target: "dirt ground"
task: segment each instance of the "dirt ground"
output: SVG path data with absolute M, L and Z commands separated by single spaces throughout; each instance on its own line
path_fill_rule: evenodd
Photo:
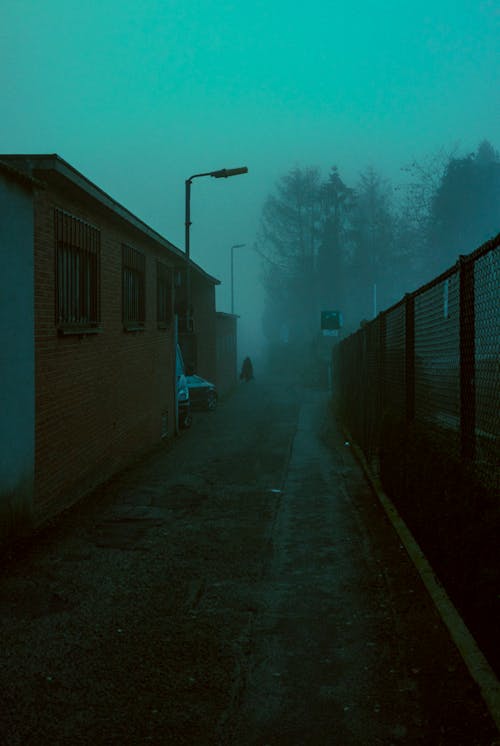
M 0 742 L 3 746 L 158 744 L 266 746 L 412 744 L 431 746 L 498 746 L 496 730 L 477 689 L 430 602 L 415 571 L 332 420 L 326 391 L 305 389 L 295 381 L 257 380 L 244 384 L 213 413 L 196 413 L 192 428 L 119 475 L 3 560 L 0 582 L 1 691 Z

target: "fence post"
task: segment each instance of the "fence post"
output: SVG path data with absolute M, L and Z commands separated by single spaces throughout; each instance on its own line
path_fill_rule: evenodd
M 406 423 L 410 424 L 414 421 L 415 413 L 415 302 L 413 293 L 409 293 L 405 295 L 405 378 L 406 400 Z
M 379 392 L 380 412 L 381 418 L 384 413 L 386 393 L 385 390 L 386 366 L 386 315 L 383 311 L 379 316 Z
M 460 424 L 461 454 L 463 458 L 472 460 L 475 455 L 475 421 L 476 415 L 475 408 L 475 296 L 474 273 L 474 261 L 469 257 L 461 255 L 459 260 L 460 300 L 459 314 L 460 342 Z

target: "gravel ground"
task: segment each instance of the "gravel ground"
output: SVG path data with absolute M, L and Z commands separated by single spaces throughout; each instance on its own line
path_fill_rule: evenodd
M 10 746 L 57 744 L 214 744 L 238 695 L 252 609 L 252 589 L 264 572 L 278 497 L 277 493 L 293 432 L 298 404 L 286 393 L 276 398 L 262 388 L 258 413 L 249 390 L 240 389 L 229 404 L 222 403 L 217 412 L 196 415 L 193 427 L 108 483 L 5 560 L 0 581 L 1 688 L 0 743 Z
M 238 746 L 367 745 L 492 746 L 496 734 L 477 691 L 424 594 L 414 573 L 349 453 L 330 461 L 326 448 L 319 459 L 307 412 L 321 412 L 321 399 L 313 396 L 304 411 L 302 389 L 293 383 L 260 383 L 244 384 L 213 413 L 196 414 L 193 427 L 117 476 L 4 560 L 0 581 L 1 690 L 0 739 L 2 746 L 185 744 L 191 746 Z M 342 442 L 335 432 L 328 446 L 339 451 Z M 337 497 L 330 490 L 340 484 Z

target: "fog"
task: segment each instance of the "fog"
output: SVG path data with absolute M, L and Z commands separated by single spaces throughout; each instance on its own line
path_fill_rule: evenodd
M 257 355 L 263 344 L 262 321 L 264 294 L 260 281 L 262 260 L 255 249 L 263 205 L 281 177 L 294 168 L 317 167 L 325 179 L 333 164 L 348 187 L 355 187 L 362 172 L 370 166 L 395 189 L 409 178 L 403 166 L 424 160 L 441 149 L 465 156 L 486 139 L 499 148 L 500 82 L 498 62 L 499 10 L 494 0 L 449 0 L 411 4 L 365 0 L 351 6 L 323 0 L 305 5 L 255 0 L 249 4 L 204 0 L 188 3 L 169 0 L 105 0 L 83 4 L 65 0 L 3 0 L 0 12 L 0 77 L 4 100 L 0 122 L 0 137 L 3 153 L 56 153 L 180 248 L 184 247 L 184 182 L 191 174 L 246 165 L 249 174 L 225 180 L 195 179 L 191 196 L 191 257 L 222 283 L 217 290 L 217 310 L 231 311 L 230 246 L 246 244 L 234 252 L 235 310 L 240 316 L 240 355 Z M 414 278 L 408 273 L 394 293 L 414 288 Z

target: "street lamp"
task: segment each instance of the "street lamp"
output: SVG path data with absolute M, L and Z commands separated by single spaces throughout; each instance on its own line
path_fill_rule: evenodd
M 195 174 L 185 181 L 185 247 L 186 269 L 186 293 L 187 315 L 189 318 L 190 312 L 191 295 L 190 274 L 190 227 L 191 223 L 190 216 L 190 202 L 191 184 L 193 179 L 205 176 L 210 176 L 214 178 L 226 178 L 247 173 L 248 167 L 239 167 L 230 169 L 222 169 L 203 173 Z
M 239 248 L 246 246 L 246 244 L 238 244 L 231 246 L 231 313 L 234 314 L 234 249 Z

